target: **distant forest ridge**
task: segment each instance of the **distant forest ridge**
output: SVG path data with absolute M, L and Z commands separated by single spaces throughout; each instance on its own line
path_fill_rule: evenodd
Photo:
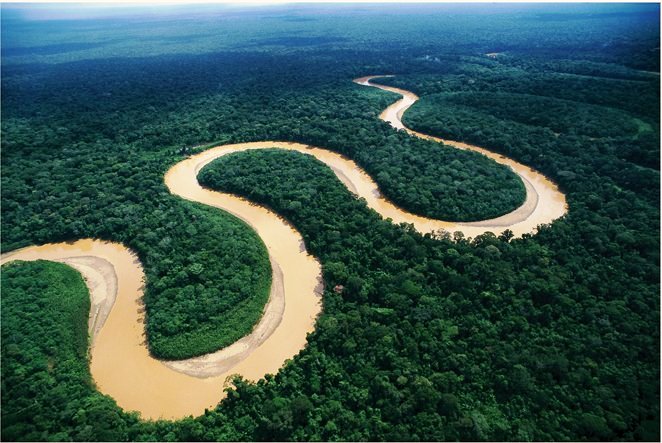
M 295 48 L 312 49 L 323 45 L 332 49 L 355 50 L 359 44 L 362 50 L 377 50 L 381 47 L 406 47 L 413 53 L 431 49 L 460 53 L 488 53 L 506 51 L 522 54 L 545 52 L 577 59 L 600 59 L 650 71 L 659 71 L 659 4 L 417 4 L 400 4 L 274 5 L 261 8 L 220 5 L 172 6 L 164 8 L 114 7 L 30 6 L 2 4 L 2 64 L 46 62 L 55 63 L 95 58 L 149 56 L 168 54 L 201 54 L 225 50 L 257 50 L 268 47 L 270 51 L 288 52 Z M 186 26 L 171 26 L 174 20 L 195 26 L 195 30 Z M 605 48 L 612 56 L 596 55 Z M 416 26 L 410 26 L 410 20 L 416 20 Z

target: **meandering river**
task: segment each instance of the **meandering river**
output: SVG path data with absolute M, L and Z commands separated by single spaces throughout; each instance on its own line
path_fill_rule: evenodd
M 391 217 L 395 222 L 406 221 L 414 224 L 419 232 L 428 232 L 442 228 L 450 232 L 460 231 L 471 237 L 490 231 L 498 234 L 507 229 L 511 230 L 515 236 L 520 236 L 525 233 L 534 233 L 538 225 L 547 224 L 563 216 L 567 211 L 567 205 L 565 195 L 559 191 L 558 186 L 542 174 L 516 161 L 478 146 L 451 140 L 443 139 L 418 132 L 406 127 L 402 121 L 402 115 L 420 98 L 412 92 L 393 87 L 372 83 L 373 79 L 388 77 L 384 75 L 361 77 L 353 81 L 357 84 L 374 87 L 401 95 L 402 97 L 384 110 L 379 117 L 390 124 L 396 129 L 405 131 L 413 136 L 437 142 L 460 149 L 475 151 L 486 156 L 498 163 L 507 166 L 520 177 L 525 186 L 526 196 L 524 203 L 518 208 L 511 212 L 500 217 L 482 221 L 463 223 L 449 223 L 422 217 L 406 217 L 410 220 L 405 220 L 398 214 L 397 218 Z
M 219 146 L 192 156 L 174 165 L 165 175 L 165 183 L 170 192 L 183 198 L 228 211 L 247 222 L 263 240 L 269 252 L 273 274 L 271 293 L 262 318 L 250 334 L 226 348 L 205 356 L 174 362 L 164 362 L 151 357 L 145 344 L 143 295 L 144 273 L 137 256 L 123 245 L 90 239 L 75 242 L 28 247 L 2 255 L 0 264 L 15 260 L 50 260 L 66 263 L 80 271 L 88 285 L 92 302 L 89 324 L 91 338 L 91 373 L 99 390 L 113 397 L 123 409 L 139 411 L 144 418 L 179 418 L 203 413 L 205 408 L 213 408 L 223 396 L 223 385 L 229 375 L 238 374 L 250 380 L 258 380 L 266 374 L 275 372 L 306 345 L 306 335 L 314 329 L 315 321 L 321 310 L 321 267 L 318 261 L 307 253 L 301 236 L 294 228 L 273 212 L 239 197 L 202 188 L 197 181 L 197 174 L 207 164 L 223 155 L 253 149 L 276 148 L 301 152 L 313 156 L 330 167 L 351 192 L 365 199 L 368 205 L 383 217 L 394 221 L 411 223 L 421 232 L 442 230 L 459 231 L 471 237 L 489 231 L 497 233 L 509 228 L 517 235 L 534 231 L 538 224 L 549 223 L 567 212 L 565 198 L 552 182 L 539 173 L 514 161 L 476 146 L 440 139 L 413 131 L 401 124 L 402 113 L 418 99 L 412 92 L 371 83 L 373 76 L 356 79 L 355 83 L 377 87 L 403 96 L 384 111 L 380 118 L 415 136 L 440 142 L 459 148 L 477 151 L 509 167 L 523 179 L 527 194 L 524 204 L 511 213 L 495 219 L 469 223 L 452 223 L 414 215 L 399 208 L 382 197 L 375 182 L 351 160 L 325 149 L 294 143 L 270 141 Z

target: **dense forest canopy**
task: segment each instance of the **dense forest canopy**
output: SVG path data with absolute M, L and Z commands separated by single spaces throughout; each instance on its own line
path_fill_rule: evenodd
M 3 9 L 3 59 L 18 63 L 47 63 L 115 57 L 154 56 L 168 54 L 201 54 L 227 50 L 251 52 L 305 53 L 316 48 L 369 52 L 381 52 L 384 48 L 414 51 L 436 50 L 443 54 L 454 54 L 508 52 L 527 53 L 541 63 L 566 59 L 592 63 L 612 63 L 642 70 L 659 71 L 659 17 L 655 5 L 592 4 L 549 5 L 543 4 L 439 4 L 419 5 L 396 4 L 387 6 L 363 5 L 275 5 L 256 8 L 237 5 L 200 5 L 193 9 L 182 6 L 151 8 L 81 8 L 63 5 L 54 10 L 46 6 L 18 9 L 6 5 Z
M 7 440 L 456 440 L 659 440 L 659 306 L 660 150 L 659 5 L 498 5 L 278 6 L 245 9 L 220 5 L 153 9 L 2 6 L 2 252 L 28 245 L 92 237 L 121 242 L 137 252 L 145 268 L 148 346 L 160 358 L 182 358 L 207 352 L 232 342 L 249 330 L 266 299 L 271 271 L 263 243 L 245 224 L 225 213 L 171 196 L 163 183 L 164 171 L 187 155 L 221 143 L 268 140 L 296 141 L 327 148 L 352 158 L 376 180 L 384 194 L 406 210 L 437 218 L 475 221 L 510 211 L 523 200 L 521 184 L 511 172 L 480 156 L 411 137 L 377 118 L 396 96 L 350 82 L 368 74 L 398 74 L 378 81 L 412 90 L 422 98 L 402 119 L 408 126 L 423 132 L 487 147 L 545 173 L 567 194 L 568 215 L 522 239 L 487 234 L 470 240 L 454 234 L 427 236 L 382 219 L 348 191 L 325 165 L 303 154 L 266 149 L 227 156 L 202 169 L 199 179 L 205 186 L 242 195 L 283 215 L 301 232 L 308 250 L 322 261 L 325 285 L 324 310 L 306 348 L 275 375 L 254 384 L 237 379 L 226 400 L 202 416 L 173 422 L 140 420 L 94 388 L 86 358 L 87 292 L 78 273 L 63 265 L 42 262 L 2 266 L 2 439 Z

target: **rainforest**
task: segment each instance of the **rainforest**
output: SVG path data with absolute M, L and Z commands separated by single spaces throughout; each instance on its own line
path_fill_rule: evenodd
M 335 4 L 245 5 L 235 4 L 147 6 L 2 5 L 1 150 L 1 439 L 7 441 L 490 441 L 660 441 L 660 4 Z

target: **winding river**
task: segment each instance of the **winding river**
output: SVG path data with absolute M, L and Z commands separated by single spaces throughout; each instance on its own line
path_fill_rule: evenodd
M 476 146 L 440 139 L 413 131 L 401 123 L 402 114 L 419 98 L 408 91 L 371 83 L 371 79 L 384 76 L 372 76 L 353 80 L 358 84 L 377 87 L 403 96 L 385 110 L 379 118 L 415 136 L 444 143 L 458 148 L 477 151 L 509 167 L 523 179 L 527 194 L 524 204 L 511 213 L 495 219 L 469 223 L 453 223 L 416 216 L 397 207 L 382 197 L 375 182 L 351 160 L 328 150 L 295 143 L 271 141 L 218 146 L 195 155 L 174 165 L 165 175 L 165 183 L 170 192 L 183 198 L 228 211 L 248 223 L 263 240 L 269 252 L 273 276 L 271 292 L 261 319 L 250 334 L 229 346 L 214 353 L 186 360 L 165 362 L 153 358 L 146 347 L 144 329 L 144 310 L 142 304 L 144 273 L 136 254 L 120 244 L 88 239 L 73 242 L 29 247 L 3 254 L 0 258 L 0 265 L 15 260 L 50 260 L 65 263 L 81 272 L 89 289 L 92 302 L 89 321 L 91 340 L 91 373 L 99 390 L 113 397 L 121 408 L 138 411 L 147 419 L 174 419 L 203 413 L 206 408 L 213 408 L 224 395 L 223 388 L 228 376 L 237 373 L 250 380 L 257 380 L 269 373 L 274 373 L 306 345 L 306 335 L 314 329 L 315 321 L 321 310 L 322 279 L 320 262 L 307 253 L 301 235 L 289 224 L 273 212 L 239 197 L 202 188 L 197 181 L 198 171 L 215 159 L 231 153 L 255 149 L 276 148 L 301 152 L 313 156 L 330 167 L 351 192 L 365 199 L 367 204 L 385 218 L 391 218 L 395 223 L 410 222 L 422 233 L 440 230 L 459 231 L 470 237 L 489 231 L 497 233 L 510 228 L 517 236 L 534 231 L 538 224 L 549 223 L 565 214 L 567 208 L 564 197 L 552 182 L 524 165 Z
M 482 221 L 463 223 L 450 223 L 411 215 L 398 210 L 396 217 L 390 216 L 396 222 L 405 222 L 413 223 L 418 231 L 425 232 L 442 229 L 453 232 L 460 231 L 468 237 L 474 237 L 488 231 L 498 234 L 509 228 L 517 238 L 526 233 L 534 233 L 538 225 L 547 224 L 563 216 L 568 211 L 565 195 L 560 192 L 556 184 L 540 173 L 520 163 L 501 155 L 477 146 L 461 142 L 443 139 L 418 132 L 406 127 L 401 121 L 403 114 L 420 98 L 412 92 L 393 87 L 372 83 L 372 79 L 391 77 L 386 75 L 361 77 L 353 81 L 361 85 L 370 86 L 401 95 L 401 99 L 389 106 L 381 113 L 380 118 L 399 130 L 403 130 L 413 136 L 434 141 L 460 149 L 478 152 L 500 164 L 510 167 L 513 172 L 519 176 L 525 185 L 526 195 L 524 203 L 513 211 L 500 217 Z

